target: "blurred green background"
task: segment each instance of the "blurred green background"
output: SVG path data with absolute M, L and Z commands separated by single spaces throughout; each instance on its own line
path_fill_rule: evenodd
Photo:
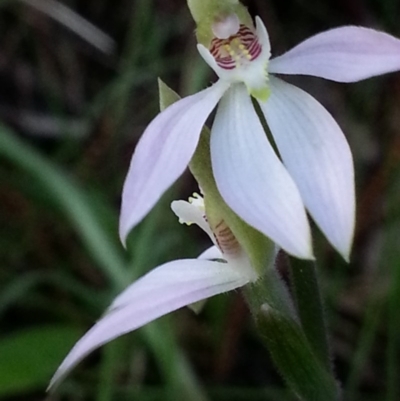
M 157 76 L 184 96 L 207 86 L 215 77 L 195 51 L 194 24 L 183 0 L 74 0 L 58 2 L 50 0 L 1 0 L 0 5 L 0 336 L 0 400 L 192 400 L 196 401 L 293 400 L 271 364 L 268 354 L 261 344 L 239 292 L 213 298 L 199 317 L 185 309 L 163 318 L 100 349 L 78 366 L 54 394 L 46 395 L 44 391 L 53 372 L 76 340 L 98 319 L 114 295 L 146 271 L 165 261 L 180 257 L 194 257 L 209 245 L 199 229 L 180 226 L 169 207 L 170 200 L 189 197 L 198 188 L 189 174 L 185 174 L 130 237 L 127 253 L 119 243 L 117 228 L 121 188 L 135 144 L 148 123 L 158 113 Z M 400 72 L 349 85 L 339 84 L 308 77 L 290 77 L 289 81 L 307 90 L 325 105 L 342 127 L 354 153 L 357 187 L 357 227 L 351 263 L 346 266 L 314 226 L 314 235 L 338 379 L 342 381 L 346 401 L 360 400 L 399 401 L 400 393 Z M 335 26 L 350 24 L 370 26 L 400 37 L 400 3 L 395 0 L 249 0 L 244 2 L 253 15 L 260 15 L 268 27 L 274 55 L 280 54 L 308 36 Z

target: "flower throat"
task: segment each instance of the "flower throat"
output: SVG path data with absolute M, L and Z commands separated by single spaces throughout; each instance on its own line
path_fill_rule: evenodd
M 210 51 L 215 60 L 220 67 L 227 70 L 231 70 L 256 59 L 261 53 L 262 47 L 257 37 L 253 31 L 242 23 L 237 33 L 226 39 L 221 39 L 215 36 L 211 42 Z

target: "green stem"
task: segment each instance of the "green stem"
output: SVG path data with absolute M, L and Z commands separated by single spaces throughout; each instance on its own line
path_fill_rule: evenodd
M 292 287 L 298 313 L 303 330 L 315 354 L 328 371 L 332 371 L 332 359 L 329 346 L 325 320 L 323 303 L 319 286 L 316 266 L 315 262 L 302 260 L 290 257 L 289 261 Z
M 293 392 L 299 396 L 302 401 L 336 401 L 340 400 L 339 389 L 330 368 L 325 365 L 317 355 L 310 341 L 300 323 L 294 307 L 283 282 L 274 268 L 269 267 L 264 277 L 251 286 L 245 287 L 246 295 L 249 305 L 256 322 L 259 333 L 270 353 L 274 363 Z
M 275 269 L 268 267 L 264 275 L 255 283 L 244 287 L 244 292 L 251 311 L 255 318 L 259 313 L 260 309 L 266 304 L 270 307 L 278 311 L 283 315 L 291 319 L 296 320 L 296 315 L 294 307 L 287 288 Z

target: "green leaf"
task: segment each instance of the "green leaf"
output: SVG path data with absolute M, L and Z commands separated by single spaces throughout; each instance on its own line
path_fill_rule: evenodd
M 77 339 L 82 334 L 81 330 L 72 326 L 60 325 L 58 326 L 43 326 L 19 331 L 9 335 L 0 339 L 0 397 L 19 394 L 40 389 L 46 387 L 52 375 L 62 359 Z
M 0 124 L 0 156 L 4 157 L 26 172 L 28 176 L 34 178 L 41 187 L 61 209 L 68 217 L 74 226 L 94 259 L 117 289 L 125 286 L 129 278 L 125 262 L 118 247 L 111 236 L 103 229 L 98 217 L 92 209 L 90 199 L 84 190 L 58 167 L 49 161 L 37 151 L 22 141 L 10 130 L 4 126 Z

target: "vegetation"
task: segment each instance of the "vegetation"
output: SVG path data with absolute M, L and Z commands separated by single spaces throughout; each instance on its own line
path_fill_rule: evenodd
M 112 298 L 136 278 L 159 263 L 179 257 L 194 257 L 209 245 L 196 227 L 182 227 L 168 207 L 172 199 L 186 198 L 199 189 L 188 173 L 180 179 L 139 227 L 130 235 L 126 252 L 120 244 L 117 231 L 121 188 L 136 142 L 158 109 L 157 76 L 183 96 L 206 87 L 215 77 L 196 52 L 193 22 L 184 0 L 74 0 L 64 1 L 62 9 L 54 0 L 0 1 L 0 226 L 0 400 L 42 400 L 49 379 L 71 346 L 99 317 Z M 399 122 L 400 72 L 347 86 L 310 77 L 288 78 L 313 95 L 333 114 L 347 136 L 355 158 L 358 218 L 351 264 L 344 263 L 314 226 L 315 246 L 326 304 L 337 376 L 343 384 L 344 400 L 400 400 L 400 316 L 397 309 L 400 304 L 400 126 Z M 255 331 L 240 292 L 212 298 L 199 316 L 186 309 L 165 317 L 102 348 L 84 361 L 48 399 L 56 400 L 210 400 L 292 400 Z M 252 15 L 260 15 L 268 27 L 274 54 L 279 54 L 310 35 L 340 25 L 365 25 L 400 36 L 398 21 L 400 6 L 395 0 L 374 1 L 244 0 Z

